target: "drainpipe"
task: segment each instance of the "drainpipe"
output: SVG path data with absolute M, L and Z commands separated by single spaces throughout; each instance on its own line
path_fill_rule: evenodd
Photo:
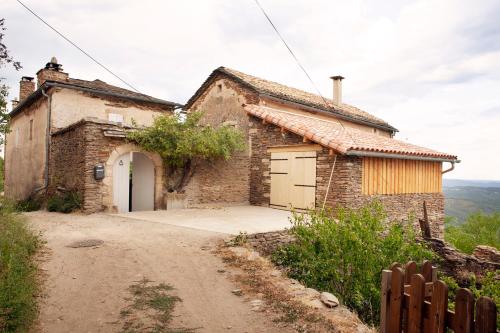
M 49 162 L 50 142 L 51 142 L 50 138 L 51 132 L 50 134 L 51 128 L 51 95 L 47 94 L 43 88 L 41 91 L 43 95 L 43 96 L 47 97 L 48 104 L 47 117 L 46 141 L 45 158 L 44 184 L 43 186 L 36 189 L 35 188 L 35 192 L 38 192 L 42 190 L 47 189 L 49 181 Z
M 450 161 L 451 165 L 451 167 L 443 171 L 442 170 L 442 174 L 444 174 L 453 170 L 454 170 L 455 166 L 455 162 L 454 161 Z

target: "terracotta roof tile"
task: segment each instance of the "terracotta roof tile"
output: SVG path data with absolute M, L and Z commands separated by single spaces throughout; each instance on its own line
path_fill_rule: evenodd
M 339 122 L 332 120 L 326 120 L 310 115 L 302 115 L 264 106 L 254 105 L 246 105 L 245 109 L 247 113 L 256 117 L 263 119 L 267 122 L 284 127 L 289 131 L 305 137 L 326 147 L 331 148 L 339 153 L 344 154 L 354 151 L 373 152 L 424 157 L 429 157 L 456 160 L 456 156 L 436 151 L 391 138 L 364 131 L 358 129 L 343 127 Z

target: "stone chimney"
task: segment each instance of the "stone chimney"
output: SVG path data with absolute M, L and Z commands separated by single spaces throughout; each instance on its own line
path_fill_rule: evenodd
M 45 66 L 45 68 L 40 69 L 37 73 L 37 79 L 38 81 L 37 86 L 40 87 L 46 80 L 63 82 L 67 81 L 68 77 L 68 73 L 63 72 L 62 65 L 58 63 L 56 57 L 52 57 L 50 61 Z
M 21 79 L 20 84 L 19 97 L 19 101 L 22 101 L 32 93 L 35 91 L 35 82 L 33 81 L 34 77 L 23 76 Z
M 330 77 L 333 81 L 333 100 L 335 104 L 340 105 L 342 102 L 342 81 L 344 78 L 344 77 L 337 75 L 339 76 L 334 76 Z

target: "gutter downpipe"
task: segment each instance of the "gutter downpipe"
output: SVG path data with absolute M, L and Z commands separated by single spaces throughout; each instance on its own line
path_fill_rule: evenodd
M 453 161 L 450 162 L 451 164 L 450 168 L 446 169 L 447 170 L 442 171 L 442 174 L 444 174 L 448 172 L 453 171 L 455 167 L 455 162 Z
M 41 92 L 43 96 L 47 97 L 48 104 L 47 117 L 46 143 L 45 160 L 44 182 L 43 186 L 36 189 L 35 188 L 35 192 L 38 192 L 42 190 L 47 189 L 49 181 L 48 179 L 49 177 L 49 154 L 50 146 L 51 117 L 51 95 L 47 94 L 43 88 L 42 88 Z

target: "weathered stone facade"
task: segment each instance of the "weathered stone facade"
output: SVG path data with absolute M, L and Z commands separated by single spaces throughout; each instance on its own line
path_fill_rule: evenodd
M 237 153 L 228 161 L 203 162 L 198 165 L 190 182 L 185 189 L 188 206 L 198 206 L 208 204 L 245 204 L 249 202 L 249 192 L 250 182 L 249 171 L 250 167 L 249 146 L 245 151 Z M 213 82 L 190 108 L 187 112 L 203 112 L 202 124 L 216 126 L 223 124 L 235 126 L 243 132 L 247 140 L 248 138 L 249 119 L 242 105 L 246 103 L 258 103 L 256 95 L 234 82 L 220 77 Z
M 288 245 L 292 243 L 296 240 L 292 234 L 287 230 L 283 230 L 279 231 L 251 234 L 246 236 L 246 240 L 248 244 L 254 248 L 260 253 L 264 255 L 269 255 L 273 253 L 277 249 L 284 246 Z
M 341 206 L 355 208 L 361 207 L 371 201 L 378 200 L 383 204 L 390 219 L 397 220 L 408 220 L 412 217 L 416 227 L 418 227 L 418 218 L 423 218 L 423 202 L 426 201 L 431 230 L 433 237 L 442 238 L 444 230 L 444 197 L 442 193 L 427 193 L 367 196 L 362 194 L 362 159 L 358 157 L 351 157 L 343 155 L 337 155 L 336 160 L 334 155 L 330 155 L 328 149 L 323 148 L 317 153 L 316 176 L 316 207 L 322 207 L 323 203 L 327 206 L 332 207 Z M 289 132 L 282 133 L 279 127 L 268 124 L 263 124 L 261 120 L 251 116 L 250 121 L 251 163 L 250 182 L 250 203 L 257 205 L 268 206 L 270 201 L 270 153 L 267 151 L 269 147 L 278 146 L 303 144 L 301 137 Z M 334 161 L 335 165 L 328 196 L 325 200 L 328 185 Z
M 127 128 L 110 122 L 96 119 L 85 119 L 52 134 L 49 169 L 49 193 L 53 193 L 59 188 L 80 193 L 83 200 L 82 210 L 88 213 L 103 211 L 113 211 L 112 176 L 113 163 L 120 155 L 134 151 L 143 153 L 153 161 L 155 166 L 155 209 L 161 209 L 165 208 L 163 196 L 164 172 L 161 160 L 157 155 L 143 151 L 137 146 L 126 143 L 124 137 L 112 136 L 106 133 L 124 134 Z M 104 165 L 106 177 L 102 180 L 95 180 L 94 167 L 98 165 Z

